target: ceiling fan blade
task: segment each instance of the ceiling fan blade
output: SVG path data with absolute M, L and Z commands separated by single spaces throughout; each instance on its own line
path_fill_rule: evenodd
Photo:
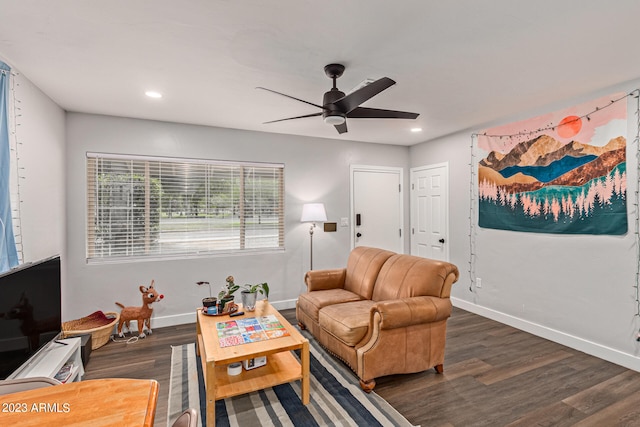
M 297 98 L 286 94 L 262 87 L 256 87 L 256 89 L 259 89 L 271 92 L 279 95 L 305 103 L 316 107 L 324 110 L 324 107 L 314 103 Z
M 265 122 L 262 124 L 266 124 L 284 121 L 297 119 L 311 117 L 319 116 L 323 114 L 322 112 L 317 112 L 319 113 L 315 113 L 304 115 L 293 117 L 281 119 Z
M 339 125 L 334 125 L 339 134 L 347 133 L 347 129 L 346 120 L 345 122 Z
M 359 107 L 346 114 L 348 118 L 382 118 L 405 119 L 414 119 L 418 117 L 420 113 L 415 113 L 382 109 L 368 108 L 363 107 Z
M 363 87 L 333 102 L 333 105 L 337 107 L 340 112 L 348 113 L 357 108 L 361 104 L 386 89 L 395 84 L 395 81 L 387 77 L 383 77 L 366 86 Z

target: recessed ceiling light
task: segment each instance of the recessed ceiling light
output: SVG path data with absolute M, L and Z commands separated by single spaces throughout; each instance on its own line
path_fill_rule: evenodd
M 422 132 L 423 129 L 419 127 L 414 127 L 416 128 L 411 128 L 411 132 L 415 133 Z
M 147 91 L 146 90 L 145 95 L 151 98 L 162 98 L 162 94 L 156 91 Z

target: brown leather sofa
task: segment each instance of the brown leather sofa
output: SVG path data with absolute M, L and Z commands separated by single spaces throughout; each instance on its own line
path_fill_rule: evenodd
M 308 291 L 299 296 L 296 306 L 296 317 L 301 328 L 309 330 L 326 349 L 344 361 L 359 376 L 362 389 L 370 392 L 375 386 L 375 378 L 387 375 L 420 372 L 433 367 L 439 373 L 443 372 L 444 354 L 446 334 L 446 322 L 451 313 L 450 290 L 459 277 L 458 268 L 451 263 L 395 253 L 381 249 L 366 247 L 356 247 L 350 254 L 346 268 L 310 271 L 304 276 Z

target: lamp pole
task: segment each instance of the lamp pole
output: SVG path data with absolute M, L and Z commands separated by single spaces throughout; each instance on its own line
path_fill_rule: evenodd
M 302 213 L 301 218 L 301 222 L 310 222 L 312 223 L 309 230 L 310 238 L 310 270 L 314 269 L 313 268 L 313 237 L 314 229 L 316 226 L 316 221 L 327 221 L 326 210 L 325 212 L 324 204 L 320 203 L 309 203 L 303 205 Z
M 310 270 L 313 270 L 313 236 L 315 225 L 315 223 L 313 223 L 310 227 L 309 231 L 310 237 Z

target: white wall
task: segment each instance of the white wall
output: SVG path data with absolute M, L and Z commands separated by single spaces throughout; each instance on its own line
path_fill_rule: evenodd
M 206 280 L 216 285 L 215 292 L 228 275 L 233 275 L 240 284 L 267 281 L 271 287 L 270 301 L 280 308 L 292 307 L 303 286 L 303 277 L 309 266 L 309 243 L 308 224 L 299 223 L 302 204 L 306 202 L 325 202 L 328 220 L 338 223 L 338 232 L 324 233 L 320 227 L 314 235 L 314 269 L 344 267 L 350 248 L 349 228 L 339 227 L 340 217 L 349 217 L 349 165 L 354 164 L 391 166 L 407 169 L 409 148 L 404 147 L 275 134 L 74 113 L 68 113 L 66 122 L 67 140 L 67 239 L 68 291 L 64 296 L 66 309 L 63 314 L 65 320 L 81 317 L 96 310 L 117 311 L 116 300 L 130 306 L 142 303 L 137 286 L 155 280 L 156 288 L 166 296 L 154 309 L 155 326 L 195 321 L 195 309 L 209 292 L 195 285 L 195 281 Z M 88 151 L 99 152 L 285 163 L 285 251 L 281 253 L 208 257 L 203 258 L 94 265 L 88 265 L 85 258 L 86 216 L 85 156 Z
M 240 282 L 268 281 L 272 287 L 271 302 L 289 308 L 302 288 L 302 276 L 308 268 L 308 227 L 298 222 L 302 202 L 324 201 L 330 222 L 349 215 L 349 164 L 362 164 L 404 167 L 406 182 L 409 168 L 448 161 L 450 169 L 450 260 L 459 266 L 462 278 L 453 288 L 453 304 L 640 371 L 640 345 L 635 340 L 640 321 L 636 316 L 635 272 L 638 261 L 633 208 L 637 181 L 634 101 L 629 104 L 629 129 L 627 150 L 629 233 L 625 236 L 567 236 L 509 232 L 475 228 L 476 253 L 474 275 L 483 279 L 483 288 L 470 290 L 469 205 L 471 132 L 553 111 L 620 90 L 629 92 L 640 86 L 637 81 L 508 118 L 412 147 L 400 147 L 262 133 L 71 113 L 66 114 L 23 75 L 16 75 L 16 99 L 20 101 L 19 122 L 20 162 L 25 178 L 21 183 L 23 237 L 25 261 L 32 261 L 57 253 L 63 254 L 63 320 L 81 317 L 97 309 L 116 310 L 115 301 L 138 305 L 137 286 L 153 279 L 166 297 L 156 308 L 156 326 L 193 321 L 193 311 L 205 292 L 193 284 L 198 279 L 221 284 L 228 274 L 234 274 Z M 85 155 L 86 151 L 280 162 L 286 164 L 286 249 L 285 253 L 99 265 L 85 264 Z M 349 249 L 349 230 L 339 227 L 336 233 L 315 232 L 314 259 L 316 269 L 344 265 Z
M 18 152 L 20 172 L 20 212 L 24 262 L 36 261 L 53 255 L 62 254 L 64 250 L 65 232 L 65 169 L 64 165 L 65 147 L 65 112 L 35 86 L 23 74 L 12 75 L 14 81 L 15 97 L 17 104 L 15 134 L 18 144 Z
M 564 108 L 619 91 L 631 92 L 640 86 L 638 81 L 566 101 L 561 105 L 550 105 L 540 110 L 508 118 L 470 130 L 414 146 L 410 148 L 411 168 L 448 161 L 450 166 L 450 223 L 451 261 L 460 267 L 461 277 L 451 293 L 455 305 L 636 370 L 640 370 L 640 344 L 636 340 L 640 319 L 636 316 L 635 291 L 638 253 L 634 206 L 637 183 L 636 99 L 629 98 L 628 110 L 629 126 L 627 138 L 627 196 L 629 231 L 625 236 L 558 235 L 512 232 L 477 228 L 477 213 L 472 220 L 476 227 L 470 233 L 470 186 L 478 184 L 471 181 L 471 134 L 495 125 L 508 123 Z M 470 241 L 475 241 L 473 276 L 482 278 L 482 288 L 470 290 Z

